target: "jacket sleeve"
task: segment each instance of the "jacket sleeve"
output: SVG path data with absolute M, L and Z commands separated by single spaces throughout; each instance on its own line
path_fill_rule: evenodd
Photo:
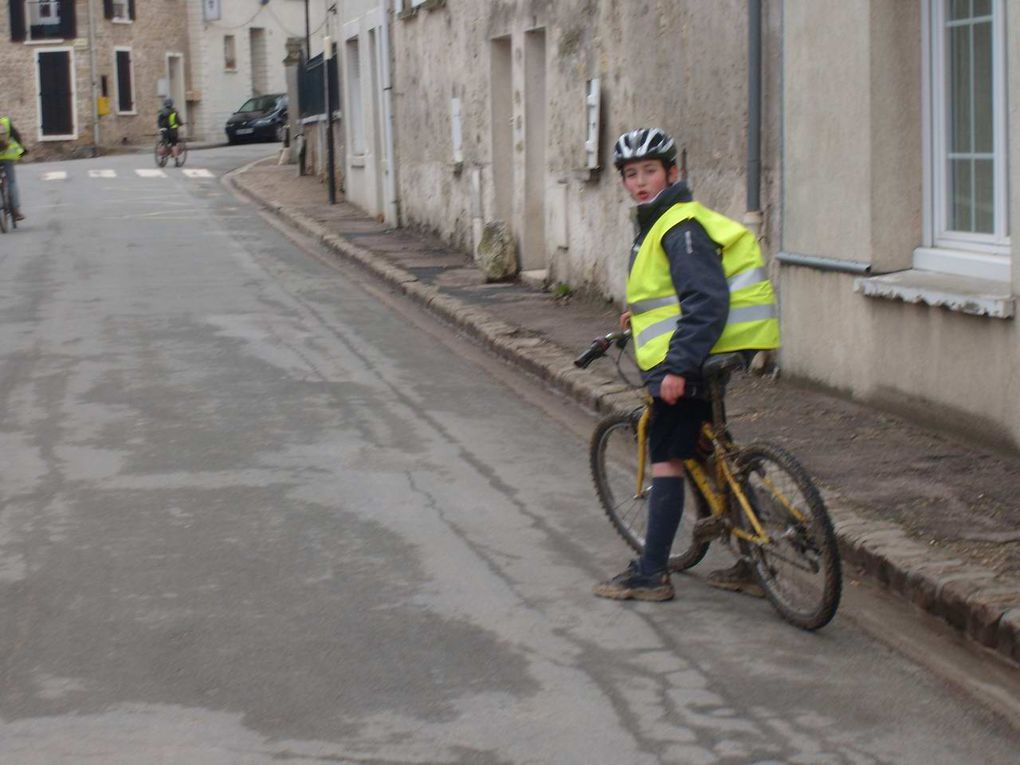
M 10 125 L 10 129 L 11 137 L 18 143 L 23 145 L 23 141 L 20 134 L 14 126 L 12 121 Z
M 729 310 L 729 290 L 723 269 L 720 250 L 698 222 L 689 220 L 675 226 L 667 232 L 662 241 L 669 261 L 672 280 L 680 302 L 681 314 L 677 322 L 677 328 L 672 336 L 664 365 L 669 372 L 686 377 L 700 377 L 700 368 L 724 330 Z

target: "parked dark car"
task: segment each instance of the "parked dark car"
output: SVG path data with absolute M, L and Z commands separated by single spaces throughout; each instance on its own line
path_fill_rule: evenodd
M 233 144 L 248 140 L 282 141 L 288 117 L 287 109 L 288 101 L 286 94 L 272 94 L 252 97 L 227 119 L 225 130 L 228 143 Z

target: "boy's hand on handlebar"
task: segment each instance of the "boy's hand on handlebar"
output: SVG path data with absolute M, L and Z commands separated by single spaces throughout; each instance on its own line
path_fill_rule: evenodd
M 686 382 L 684 377 L 670 373 L 665 376 L 660 386 L 660 398 L 669 405 L 673 405 L 684 396 Z
M 626 310 L 620 317 L 619 321 L 621 330 L 627 330 L 630 328 L 631 312 Z

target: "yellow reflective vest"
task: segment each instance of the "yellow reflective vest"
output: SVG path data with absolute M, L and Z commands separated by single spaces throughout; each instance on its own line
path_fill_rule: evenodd
M 667 254 L 661 241 L 669 230 L 683 221 L 694 219 L 703 227 L 710 239 L 720 247 L 724 274 L 729 285 L 730 299 L 729 313 L 724 330 L 710 352 L 714 354 L 742 350 L 761 350 L 778 348 L 780 344 L 777 304 L 758 244 L 753 234 L 742 225 L 694 201 L 677 203 L 666 210 L 652 226 L 643 240 L 629 274 L 626 293 L 637 362 L 641 370 L 650 370 L 666 358 L 681 310 L 676 287 L 673 283 Z
M 18 160 L 24 153 L 23 147 L 14 139 L 12 131 L 10 118 L 6 117 L 0 117 L 0 125 L 6 126 L 6 132 L 8 136 L 8 142 L 6 147 L 0 149 L 0 161 L 7 160 Z

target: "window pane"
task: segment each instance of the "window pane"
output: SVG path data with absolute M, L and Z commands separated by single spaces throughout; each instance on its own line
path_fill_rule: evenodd
M 949 20 L 956 20 L 970 18 L 971 14 L 971 0 L 949 0 Z
M 994 149 L 993 138 L 993 117 L 992 28 L 990 21 L 974 24 L 973 41 L 974 65 L 973 77 L 974 151 L 991 153 Z
M 974 0 L 973 7 L 973 16 L 978 17 L 991 15 L 992 11 L 991 6 L 991 0 Z
M 972 216 L 972 159 L 950 160 L 950 193 L 949 197 L 950 211 L 950 229 L 958 231 L 973 231 Z
M 972 150 L 971 121 L 971 27 L 967 25 L 949 29 L 949 52 L 950 152 L 968 152 Z
M 982 233 L 994 233 L 994 164 L 992 160 L 975 160 L 974 165 L 974 231 Z

